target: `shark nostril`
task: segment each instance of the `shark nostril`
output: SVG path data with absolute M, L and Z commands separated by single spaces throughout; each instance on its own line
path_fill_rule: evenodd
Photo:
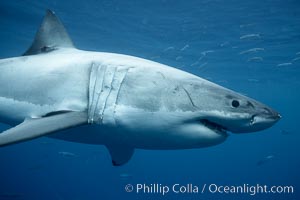
M 268 108 L 264 108 L 264 113 L 267 114 L 272 114 L 272 111 Z
M 269 118 L 275 119 L 278 120 L 282 117 L 280 114 L 273 110 L 268 108 L 264 108 L 263 114 L 267 116 Z

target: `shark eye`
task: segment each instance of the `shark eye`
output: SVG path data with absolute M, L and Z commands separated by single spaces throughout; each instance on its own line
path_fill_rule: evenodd
M 232 107 L 236 108 L 239 107 L 240 104 L 239 101 L 235 100 L 234 99 L 231 103 Z

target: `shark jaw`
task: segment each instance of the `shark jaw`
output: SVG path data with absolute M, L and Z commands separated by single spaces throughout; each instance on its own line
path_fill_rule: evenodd
M 202 125 L 218 134 L 220 134 L 226 136 L 228 135 L 227 130 L 228 129 L 219 124 L 213 122 L 206 119 L 203 119 L 199 121 L 201 124 Z

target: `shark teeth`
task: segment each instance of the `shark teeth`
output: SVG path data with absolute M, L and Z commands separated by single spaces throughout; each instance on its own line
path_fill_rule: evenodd
M 200 122 L 201 123 L 208 128 L 215 131 L 216 132 L 224 134 L 227 134 L 227 129 L 224 127 L 216 123 L 210 121 L 206 119 L 201 119 Z

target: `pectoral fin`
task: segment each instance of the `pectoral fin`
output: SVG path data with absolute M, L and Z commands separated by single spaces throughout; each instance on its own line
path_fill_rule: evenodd
M 1 133 L 0 134 L 0 146 L 3 146 L 24 141 L 32 139 L 39 137 L 58 131 L 85 124 L 87 124 L 87 112 L 74 112 L 66 112 L 35 119 L 27 119 L 22 123 Z
M 134 148 L 123 145 L 114 144 L 112 145 L 106 145 L 107 148 L 111 156 L 112 160 L 112 164 L 115 166 L 120 166 L 128 162 L 131 158 L 134 152 Z

